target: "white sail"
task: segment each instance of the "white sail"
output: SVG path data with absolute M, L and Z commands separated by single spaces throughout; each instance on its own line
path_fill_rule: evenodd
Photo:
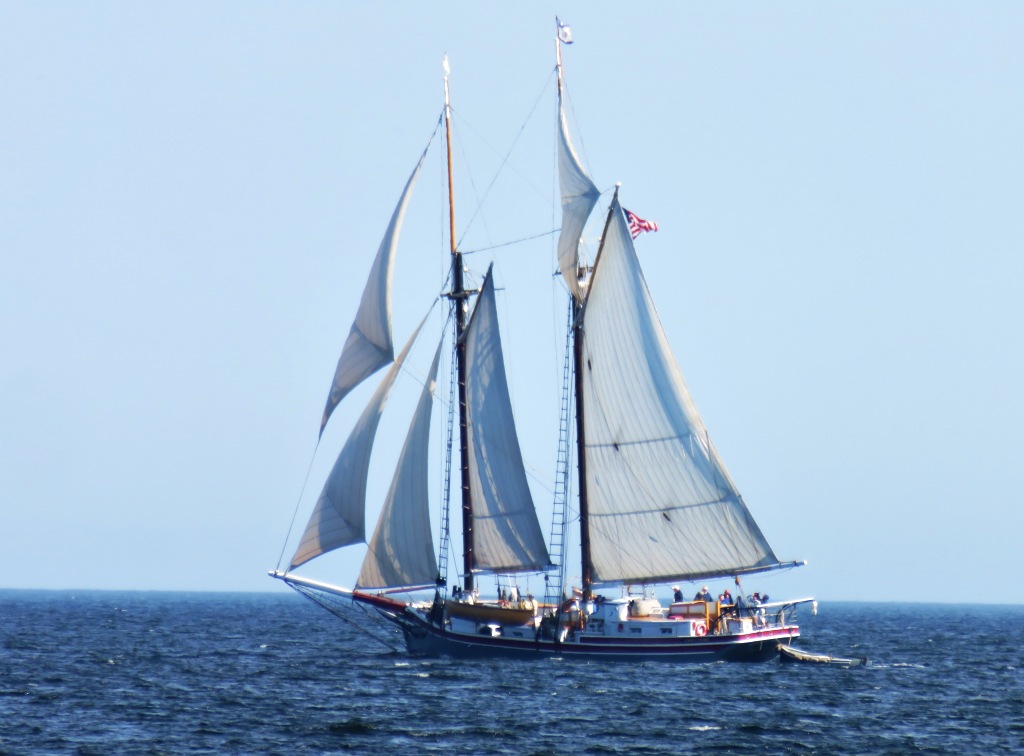
M 583 168 L 570 139 L 561 93 L 559 88 L 558 166 L 562 213 L 562 221 L 557 250 L 559 267 L 571 293 L 578 299 L 582 299 L 577 272 L 578 264 L 578 248 L 584 226 L 601 194 Z
M 365 497 L 371 450 L 379 422 L 394 382 L 409 351 L 427 318 L 423 319 L 397 359 L 385 375 L 353 429 L 338 457 L 325 484 L 296 551 L 291 561 L 292 569 L 319 555 L 344 546 L 365 541 Z
M 623 214 L 616 198 L 588 292 L 584 313 L 584 407 L 587 493 L 594 582 L 637 582 L 695 578 L 763 569 L 779 563 L 752 518 L 713 447 L 672 354 L 639 265 Z
M 426 149 L 409 178 L 393 214 L 372 266 L 355 319 L 343 348 L 325 407 L 320 428 L 321 436 L 332 411 L 354 387 L 393 359 L 394 351 L 391 324 L 391 286 L 394 260 L 403 219 L 412 190 L 426 154 Z
M 433 584 L 438 575 L 437 561 L 432 543 L 428 501 L 428 448 L 433 395 L 441 350 L 439 345 L 401 453 L 394 476 L 357 580 L 357 587 L 370 589 L 417 586 Z
M 492 275 L 488 269 L 474 312 L 465 332 L 466 358 L 466 392 L 468 411 L 470 462 L 470 490 L 473 509 L 473 532 L 474 564 L 478 569 L 504 573 L 544 569 L 550 562 L 528 484 L 513 418 L 499 333 Z

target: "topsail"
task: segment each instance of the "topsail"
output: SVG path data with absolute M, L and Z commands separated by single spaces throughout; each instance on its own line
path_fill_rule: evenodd
M 559 88 L 558 167 L 562 214 L 562 221 L 557 250 L 559 267 L 570 291 L 578 299 L 582 299 L 578 273 L 578 249 L 584 226 L 601 194 L 582 166 L 570 139 L 560 86 Z

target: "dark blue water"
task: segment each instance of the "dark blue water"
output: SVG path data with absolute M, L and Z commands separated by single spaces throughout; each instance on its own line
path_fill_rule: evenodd
M 864 669 L 776 664 L 747 665 L 583 664 L 552 659 L 534 662 L 421 660 L 395 653 L 299 597 L 288 594 L 267 595 L 0 591 L 0 753 L 442 753 L 489 754 L 716 753 L 1024 753 L 1024 607 L 944 606 L 880 604 L 823 604 L 817 618 L 804 613 L 802 648 L 871 658 Z

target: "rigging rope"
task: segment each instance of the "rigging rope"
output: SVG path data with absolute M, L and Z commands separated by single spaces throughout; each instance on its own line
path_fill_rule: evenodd
M 466 250 L 460 251 L 464 256 L 493 250 L 533 240 L 553 235 L 559 233 L 561 229 L 559 228 L 530 236 L 486 247 L 470 250 Z
M 290 537 L 306 487 L 308 483 L 312 468 L 320 441 L 319 437 L 310 459 L 309 464 L 293 513 L 284 542 L 283 542 L 276 569 L 280 571 L 281 565 Z
M 390 626 L 384 626 L 381 619 L 371 615 L 366 607 L 352 601 L 350 605 L 346 605 L 337 600 L 328 601 L 326 595 L 305 587 L 290 584 L 298 593 L 317 605 L 322 607 L 357 631 L 362 633 L 377 641 L 393 652 L 401 652 L 400 647 L 392 644 L 372 632 L 365 626 L 359 624 L 344 614 L 360 610 L 368 621 L 373 622 L 375 626 L 390 629 Z
M 465 226 L 458 243 L 461 244 L 483 206 L 484 202 L 506 165 L 519 139 L 525 131 L 525 127 L 530 121 L 549 86 L 550 81 L 555 72 L 552 70 L 545 82 L 533 106 L 521 125 L 517 134 L 501 162 L 497 171 L 484 192 L 483 196 L 479 198 L 476 209 Z M 484 143 L 490 145 L 479 133 L 474 130 Z M 523 177 L 528 183 L 528 179 Z

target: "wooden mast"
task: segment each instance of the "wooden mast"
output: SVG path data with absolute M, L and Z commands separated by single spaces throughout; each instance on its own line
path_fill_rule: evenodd
M 583 378 L 585 365 L 584 355 L 583 304 L 574 297 L 573 353 L 574 385 L 576 416 L 576 442 L 577 450 L 580 531 L 581 567 L 584 601 L 589 601 L 592 596 L 592 587 L 591 548 L 589 532 L 589 510 L 587 494 L 587 477 L 585 443 Z
M 461 505 L 462 511 L 464 588 L 468 593 L 473 590 L 474 549 L 473 534 L 473 516 L 469 480 L 469 462 L 466 384 L 465 344 L 463 336 L 466 325 L 469 295 L 464 288 L 463 257 L 456 244 L 453 179 L 449 82 L 449 68 L 447 55 L 444 59 L 445 123 L 447 154 L 450 249 L 452 257 L 452 290 L 449 295 L 456 309 L 455 324 L 457 376 L 459 411 Z
M 587 475 L 585 445 L 584 402 L 583 379 L 585 367 L 583 315 L 586 290 L 585 285 L 580 285 L 578 298 L 572 291 L 573 303 L 573 358 L 576 435 L 576 449 L 578 478 L 580 530 L 581 574 L 584 601 L 589 601 L 593 594 L 592 564 L 589 528 L 589 511 L 587 491 Z M 557 86 L 560 114 L 563 106 L 563 70 L 561 54 L 561 26 L 556 17 L 556 34 L 555 38 Z M 579 260 L 577 255 L 577 279 L 581 281 L 586 275 L 586 270 L 579 267 Z
M 576 435 L 576 453 L 577 457 L 580 525 L 581 575 L 584 601 L 589 601 L 593 594 L 592 564 L 589 528 L 589 509 L 587 491 L 587 473 L 585 447 L 583 372 L 585 368 L 583 315 L 586 287 L 580 284 L 578 297 L 570 291 L 573 302 L 573 358 Z M 555 38 L 557 85 L 560 112 L 563 106 L 563 70 L 561 54 L 561 27 L 556 17 L 556 34 Z M 588 272 L 579 267 L 579 261 L 577 255 L 577 279 L 582 280 Z
M 589 512 L 586 458 L 586 442 L 584 416 L 584 370 L 590 370 L 591 366 L 584 353 L 584 317 L 586 301 L 576 301 L 573 335 L 575 381 L 576 427 L 578 471 L 580 531 L 581 539 L 581 571 L 583 586 L 584 601 L 588 601 L 592 598 L 593 575 L 589 526 Z M 617 205 L 618 183 L 609 209 L 594 265 L 591 269 L 588 284 L 584 290 L 588 296 L 595 272 L 598 266 L 614 211 Z
M 586 291 L 581 285 L 579 298 L 569 291 L 572 302 L 572 361 L 573 391 L 575 404 L 575 422 L 577 433 L 577 468 L 579 476 L 580 494 L 580 556 L 583 585 L 583 596 L 585 601 L 589 601 L 593 594 L 593 582 L 590 553 L 590 509 L 587 503 L 587 461 L 583 412 L 583 373 L 584 369 L 583 336 L 583 301 Z M 561 29 L 555 17 L 555 67 L 558 85 L 558 108 L 560 113 L 562 107 L 562 48 Z M 578 254 L 577 261 L 577 275 L 578 281 L 586 276 L 586 271 L 580 268 L 580 259 Z

